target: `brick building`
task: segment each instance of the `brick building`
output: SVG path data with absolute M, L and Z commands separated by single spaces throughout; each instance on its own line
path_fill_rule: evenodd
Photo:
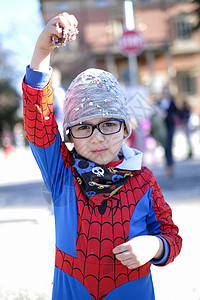
M 160 0 L 133 0 L 134 8 L 136 29 L 140 31 L 144 37 L 145 43 L 143 52 L 137 56 L 138 68 L 138 76 L 140 85 L 144 85 L 152 95 L 159 95 L 164 84 L 169 84 L 172 92 L 175 96 L 179 106 L 183 100 L 187 100 L 196 112 L 200 113 L 200 31 L 193 32 L 192 27 L 196 21 L 196 16 L 192 13 L 194 9 L 194 5 L 190 1 Z M 117 40 L 123 31 L 123 0 L 82 0 L 78 1 L 46 0 L 40 0 L 45 23 L 59 12 L 66 11 L 75 15 L 79 22 L 79 34 L 76 42 L 54 51 L 52 58 L 52 65 L 57 67 L 61 70 L 63 77 L 63 83 L 66 85 L 81 71 L 88 67 L 96 67 L 103 68 L 113 73 L 122 83 L 127 84 L 128 78 L 128 58 L 120 53 Z

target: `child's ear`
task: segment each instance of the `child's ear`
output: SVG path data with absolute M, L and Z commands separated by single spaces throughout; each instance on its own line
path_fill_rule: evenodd
M 127 128 L 126 130 L 126 126 L 124 126 L 124 139 L 127 137 L 128 133 Z
M 71 134 L 69 132 L 68 136 L 70 144 L 71 143 L 73 143 L 73 138 Z

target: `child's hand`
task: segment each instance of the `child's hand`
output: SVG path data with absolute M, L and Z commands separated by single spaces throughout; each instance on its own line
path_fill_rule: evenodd
M 118 260 L 124 265 L 128 267 L 129 269 L 133 269 L 139 267 L 143 265 L 152 259 L 158 259 L 162 258 L 164 249 L 163 243 L 161 239 L 155 236 L 145 235 L 143 236 L 139 236 L 132 239 L 127 242 L 122 244 L 118 246 L 113 249 L 113 252 Z
M 68 13 L 64 12 L 55 17 L 49 21 L 40 35 L 37 42 L 37 47 L 38 47 L 44 50 L 51 50 L 57 46 L 56 39 L 63 39 L 63 35 L 65 35 L 66 36 L 65 43 L 62 44 L 65 44 L 75 40 L 76 38 L 76 34 L 72 35 L 71 36 L 72 31 L 73 33 L 77 27 L 78 23 L 76 19 L 73 15 L 69 15 Z M 69 36 L 72 38 L 67 39 L 67 36 Z
M 30 67 L 42 71 L 48 71 L 49 67 L 50 55 L 51 51 L 56 47 L 70 42 L 76 40 L 77 27 L 78 23 L 76 19 L 73 15 L 69 15 L 68 13 L 64 12 L 53 18 L 49 21 L 41 33 L 36 43 L 36 44 Z

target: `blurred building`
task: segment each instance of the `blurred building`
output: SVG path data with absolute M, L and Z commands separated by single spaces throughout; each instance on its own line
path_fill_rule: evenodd
M 134 0 L 135 26 L 143 35 L 145 40 L 144 50 L 141 54 L 137 56 L 138 66 L 138 75 L 140 84 L 146 86 L 153 95 L 158 95 L 164 84 L 169 84 L 172 91 L 180 105 L 185 98 L 195 110 L 200 114 L 200 31 L 192 31 L 192 28 L 196 21 L 196 17 L 193 12 L 195 7 L 190 1 L 178 0 Z M 46 0 L 41 0 L 41 7 L 45 22 L 49 20 L 59 12 L 65 11 L 76 16 L 79 22 L 79 33 L 76 42 L 61 48 L 57 52 L 55 49 L 52 59 L 52 64 L 61 70 L 65 86 L 81 71 L 88 67 L 97 67 L 105 69 L 111 72 L 118 78 L 120 82 L 126 85 L 129 79 L 128 64 L 128 58 L 120 53 L 117 40 L 121 35 L 123 31 L 123 0 L 82 0 L 78 1 Z

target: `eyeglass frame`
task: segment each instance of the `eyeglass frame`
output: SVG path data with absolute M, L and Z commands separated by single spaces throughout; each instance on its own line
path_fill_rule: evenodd
M 110 120 L 100 122 L 100 123 L 94 125 L 92 124 L 84 123 L 71 126 L 66 129 L 70 131 L 69 132 L 72 136 L 73 138 L 78 139 L 82 139 L 87 138 L 91 136 L 92 136 L 93 133 L 95 128 L 97 128 L 101 134 L 106 135 L 110 135 L 115 134 L 121 131 L 122 124 L 124 123 L 124 120 L 120 119 L 121 120 L 117 119 L 108 119 Z M 110 121 L 118 121 L 120 124 L 119 130 L 113 133 L 102 133 L 99 127 L 101 125 L 99 124 L 105 123 Z M 88 125 L 92 127 L 92 130 L 90 135 L 85 137 L 75 137 L 73 134 L 71 129 L 75 127 L 76 127 L 82 125 Z

